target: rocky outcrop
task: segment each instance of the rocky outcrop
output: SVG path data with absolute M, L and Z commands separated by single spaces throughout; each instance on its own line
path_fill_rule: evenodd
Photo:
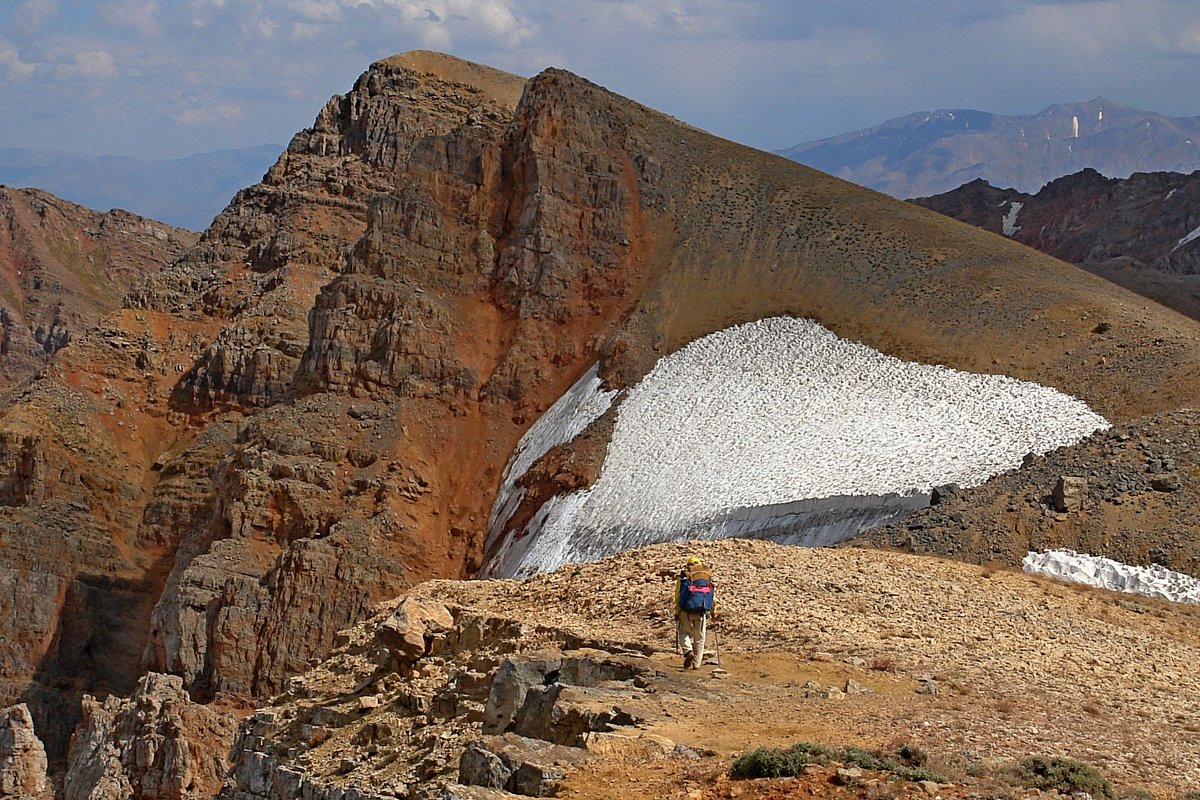
M 580 638 L 566 631 L 523 624 L 408 595 L 374 619 L 346 632 L 330 663 L 289 681 L 287 691 L 244 723 L 234 750 L 234 766 L 221 796 L 230 800 L 280 800 L 299 796 L 317 798 L 436 797 L 443 787 L 464 784 L 535 797 L 550 796 L 568 770 L 594 758 L 594 752 L 636 751 L 646 758 L 661 757 L 673 746 L 661 739 L 639 749 L 633 723 L 647 712 L 643 695 L 654 690 L 656 673 L 624 646 Z M 626 733 L 627 747 L 615 742 L 616 731 Z
M 33 721 L 26 706 L 18 705 L 0 711 L 0 798 L 37 798 L 48 797 L 47 762 L 45 751 L 34 730 Z
M 225 759 L 237 724 L 231 715 L 191 702 L 179 677 L 151 673 L 142 678 L 129 699 L 109 698 L 102 702 L 85 696 L 83 720 L 72 741 L 64 783 L 64 797 L 68 800 L 195 800 L 212 797 L 221 786 L 227 767 Z
M 120 298 L 132 283 L 181 256 L 198 238 L 193 233 L 116 209 L 103 214 L 36 189 L 16 189 L 0 186 L 0 309 L 0 390 L 20 382 L 45 364 L 50 356 L 98 322 L 102 315 L 119 308 Z
M 854 545 L 893 548 L 975 562 L 1019 565 L 1028 552 L 1068 547 L 1083 553 L 1100 554 L 1132 566 L 1155 563 L 1200 578 L 1200 543 L 1192 533 L 1190 518 L 1200 500 L 1200 465 L 1195 454 L 1200 451 L 1200 414 L 1190 409 L 1145 418 L 1096 434 L 1075 445 L 1028 458 L 1023 468 L 996 477 L 979 487 L 951 495 L 936 506 L 916 512 L 904 522 L 887 525 L 861 534 L 850 542 Z

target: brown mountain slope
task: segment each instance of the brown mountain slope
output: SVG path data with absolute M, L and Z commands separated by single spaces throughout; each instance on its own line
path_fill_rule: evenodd
M 80 691 L 129 693 L 143 668 L 176 673 L 195 699 L 243 703 L 272 694 L 381 600 L 428 576 L 469 577 L 479 564 L 487 517 L 506 459 L 527 427 L 595 362 L 612 387 L 634 383 L 661 356 L 712 330 L 778 313 L 812 317 L 837 333 L 905 358 L 1037 380 L 1080 396 L 1119 420 L 1187 404 L 1200 388 L 1200 326 L 1060 261 L 770 155 L 725 142 L 556 69 L 528 81 L 433 54 L 408 54 L 373 64 L 345 97 L 334 97 L 259 184 L 240 193 L 187 255 L 130 292 L 130 303 L 60 353 L 42 378 L 6 396 L 0 419 L 0 453 L 8 466 L 1 520 L 0 585 L 13 587 L 22 609 L 0 633 L 0 702 L 28 699 L 52 753 L 62 754 Z M 1125 332 L 1121 341 L 1091 333 L 1100 319 Z M 603 436 L 585 446 L 603 452 Z
M 124 294 L 134 282 L 177 258 L 199 238 L 193 233 L 119 210 L 101 213 L 33 189 L 0 188 L 0 390 L 24 379 L 46 363 L 51 355 L 118 307 Z
M 525 743 L 509 734 L 510 750 L 561 787 L 555 796 L 582 798 L 840 797 L 921 796 L 929 789 L 871 769 L 857 782 L 814 767 L 797 781 L 730 781 L 723 776 L 735 754 L 760 746 L 785 747 L 804 740 L 832 747 L 917 748 L 943 777 L 931 793 L 942 797 L 1037 796 L 1012 781 L 1011 766 L 1028 755 L 1074 758 L 1101 768 L 1124 797 L 1137 790 L 1172 799 L 1200 786 L 1200 773 L 1193 757 L 1200 684 L 1192 665 L 1200 653 L 1196 608 L 1065 586 L 1013 572 L 877 551 L 790 548 L 762 542 L 728 541 L 690 545 L 658 545 L 521 581 L 429 582 L 411 591 L 400 614 L 426 620 L 414 605 L 449 604 L 453 614 L 431 628 L 429 653 L 406 656 L 382 626 L 392 609 L 347 633 L 333 658 L 302 677 L 249 720 L 224 796 L 260 799 L 286 797 L 285 786 L 304 786 L 305 796 L 332 798 L 353 787 L 370 800 L 471 777 L 494 778 L 522 762 L 470 769 L 463 750 L 496 752 L 507 709 Z M 670 599 L 675 569 L 691 554 L 700 555 L 716 575 L 720 617 L 708 642 L 722 669 L 682 670 L 675 649 Z M 558 742 L 564 769 L 549 769 L 550 754 L 531 755 L 546 740 Z
M 1200 317 L 1200 235 L 1200 215 L 1196 210 L 1200 195 L 1200 172 L 1187 175 L 1167 172 L 1137 173 L 1125 179 L 1106 178 L 1093 170 L 1086 170 L 1048 183 L 1035 195 L 994 187 L 983 181 L 974 181 L 944 194 L 912 200 L 917 204 L 1009 238 L 1074 264 L 1192 317 Z

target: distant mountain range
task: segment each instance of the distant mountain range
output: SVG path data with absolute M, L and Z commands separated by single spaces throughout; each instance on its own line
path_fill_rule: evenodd
M 1089 169 L 1052 181 L 1034 195 L 992 186 L 984 180 L 975 180 L 952 191 L 912 202 L 1022 243 L 1064 260 L 1079 264 L 1089 271 L 1200 320 L 1200 171 L 1187 175 L 1171 172 L 1137 173 L 1127 178 L 1109 178 Z
M 174 159 L 148 161 L 126 156 L 97 156 L 54 150 L 0 148 L 0 183 L 16 187 L 36 187 L 77 203 L 102 211 L 119 208 L 190 230 L 203 230 L 241 188 L 258 182 L 283 150 L 281 145 L 264 145 L 250 148 L 223 150 Z
M 1051 180 L 1089 168 L 1114 177 L 1127 177 L 1135 172 L 1170 171 L 1189 173 L 1200 168 L 1200 117 L 1168 117 L 1097 98 L 1087 102 L 1053 105 L 1034 115 L 1005 116 L 975 110 L 951 109 L 913 113 L 871 128 L 798 145 L 777 153 L 812 167 L 903 199 L 947 192 L 978 178 L 996 186 L 1034 193 Z

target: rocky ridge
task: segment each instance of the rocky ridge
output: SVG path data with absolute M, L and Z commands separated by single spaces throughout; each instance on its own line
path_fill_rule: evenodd
M 16 611 L 0 627 L 0 703 L 27 702 L 52 764 L 64 765 L 83 695 L 129 697 L 146 671 L 177 675 L 192 701 L 248 708 L 288 688 L 289 678 L 329 652 L 338 631 L 367 618 L 379 603 L 427 577 L 468 577 L 479 567 L 488 514 L 506 462 L 522 433 L 588 369 L 617 393 L 641 380 L 659 358 L 714 330 L 774 315 L 801 316 L 897 357 L 1039 381 L 1080 397 L 1112 420 L 1175 408 L 1193 398 L 1200 382 L 1198 326 L 1059 261 L 777 158 L 724 142 L 557 69 L 526 80 L 437 54 L 415 53 L 379 61 L 295 138 L 262 183 L 242 192 L 186 255 L 130 290 L 125 305 L 59 352 L 38 378 L 8 392 L 0 409 L 0 454 L 8 466 L 0 511 L 0 590 Z M 613 423 L 606 414 L 569 447 L 555 448 L 530 469 L 529 502 L 591 481 Z M 1120 341 L 1092 333 L 1099 319 L 1124 332 Z
M 1200 202 L 1200 172 L 1187 175 L 1169 172 L 1136 173 L 1126 178 L 1107 178 L 1089 169 L 1052 181 L 1031 196 L 1013 189 L 999 189 L 980 179 L 940 195 L 913 199 L 914 203 L 1009 238 L 1086 269 L 1193 318 L 1200 318 L 1200 302 L 1195 298 L 1200 287 L 1200 244 L 1195 233 L 1200 227 L 1200 217 L 1195 210 Z
M 182 255 L 198 239 L 196 234 L 117 209 L 103 213 L 72 203 L 36 189 L 16 189 L 0 186 L 0 390 L 18 383 L 46 364 L 54 353 L 96 324 L 102 316 L 120 307 L 122 297 L 132 284 Z

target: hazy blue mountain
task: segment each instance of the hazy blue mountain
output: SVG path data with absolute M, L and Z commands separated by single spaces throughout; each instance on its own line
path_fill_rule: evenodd
M 1127 177 L 1135 172 L 1171 171 L 1187 173 L 1200 169 L 1200 117 L 1168 117 L 1097 98 L 1088 102 L 1053 105 L 1034 115 L 1005 116 L 973 110 L 953 109 L 913 113 L 870 128 L 791 147 L 778 154 L 818 169 L 904 199 L 946 192 L 980 178 L 995 186 L 1033 193 L 1050 181 L 1089 167 L 1111 177 Z
M 149 161 L 125 156 L 94 156 L 62 151 L 18 148 L 0 148 L 0 183 L 16 187 L 36 187 L 77 203 L 102 211 L 120 208 L 176 226 L 198 231 L 205 229 L 239 189 L 258 182 L 284 149 L 278 145 L 265 145 L 245 149 L 223 150 L 175 159 Z

